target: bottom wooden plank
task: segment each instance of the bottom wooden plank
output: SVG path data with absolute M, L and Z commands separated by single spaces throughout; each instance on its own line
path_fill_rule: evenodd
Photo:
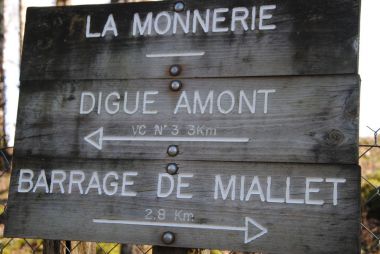
M 360 170 L 358 166 L 350 165 L 333 165 L 221 162 L 176 161 L 179 169 L 177 175 L 166 174 L 166 164 L 175 161 L 79 160 L 68 160 L 27 158 L 17 159 L 11 182 L 9 205 L 7 210 L 8 220 L 5 231 L 6 237 L 17 237 L 135 243 L 177 247 L 209 248 L 260 252 L 265 253 L 336 253 L 355 254 L 359 253 L 359 212 Z

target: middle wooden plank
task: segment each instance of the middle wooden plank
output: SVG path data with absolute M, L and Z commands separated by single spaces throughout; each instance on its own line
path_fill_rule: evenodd
M 182 79 L 182 88 L 178 91 L 169 90 L 171 80 L 65 81 L 31 81 L 22 83 L 16 142 L 17 156 L 52 156 L 66 158 L 140 159 L 168 159 L 167 150 L 171 144 L 179 148 L 178 160 L 255 161 L 272 162 L 338 163 L 357 164 L 358 107 L 359 99 L 359 78 L 355 75 L 341 76 L 264 78 L 213 79 Z

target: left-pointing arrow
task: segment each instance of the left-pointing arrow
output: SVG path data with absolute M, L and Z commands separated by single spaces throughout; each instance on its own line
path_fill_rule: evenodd
M 91 133 L 84 138 L 84 140 L 95 147 L 100 150 L 102 150 L 103 138 L 103 127 L 102 127 L 97 130 Z
M 229 137 L 199 137 L 189 136 L 191 137 L 172 136 L 166 137 L 168 136 L 104 136 L 103 127 L 102 127 L 97 130 L 91 133 L 84 138 L 85 141 L 92 145 L 97 149 L 102 150 L 104 140 L 105 141 L 111 141 L 118 142 L 125 141 L 148 142 L 206 142 L 227 143 L 248 143 L 252 139 L 245 137 L 241 138 Z
M 244 243 L 246 244 L 251 242 L 257 239 L 266 234 L 268 230 L 254 220 L 248 217 L 245 217 L 245 224 L 243 227 L 227 226 L 214 225 L 198 224 L 172 223 L 168 222 L 160 222 L 142 221 L 120 220 L 98 219 L 93 219 L 93 222 L 99 224 L 109 224 L 130 225 L 148 226 L 163 227 L 186 228 L 199 229 L 217 230 L 228 231 L 244 231 Z M 252 233 L 254 231 L 257 233 Z

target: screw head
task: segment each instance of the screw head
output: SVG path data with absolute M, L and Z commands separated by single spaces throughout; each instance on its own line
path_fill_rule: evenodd
M 182 82 L 178 80 L 174 80 L 172 81 L 171 81 L 170 85 L 170 89 L 173 91 L 179 91 L 182 87 Z
M 174 233 L 167 231 L 169 232 L 164 232 L 162 235 L 161 239 L 163 243 L 167 244 L 171 244 L 175 241 L 175 237 Z
M 172 65 L 169 70 L 170 75 L 174 76 L 178 76 L 181 72 L 181 67 L 178 65 Z
M 183 2 L 179 1 L 180 2 L 176 2 L 174 6 L 174 10 L 177 12 L 180 12 L 184 10 L 185 6 L 185 4 Z
M 178 156 L 179 151 L 178 146 L 174 145 L 170 145 L 167 150 L 167 154 L 172 157 L 176 156 L 177 154 Z
M 166 172 L 171 175 L 173 175 L 177 174 L 177 173 L 179 169 L 178 165 L 175 163 L 170 163 L 168 164 L 167 164 L 166 168 Z

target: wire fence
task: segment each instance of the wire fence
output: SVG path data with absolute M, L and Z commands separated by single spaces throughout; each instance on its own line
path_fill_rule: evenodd
M 380 129 L 373 129 L 368 127 L 373 133 L 373 137 L 369 139 L 361 139 L 359 147 L 359 162 L 362 167 L 362 176 L 361 207 L 362 211 L 361 220 L 362 231 L 361 236 L 361 250 L 362 254 L 380 254 L 380 148 L 379 140 Z M 0 150 L 0 157 L 2 164 L 0 175 L 0 254 L 25 254 L 30 253 L 35 254 L 44 253 L 48 241 L 37 239 L 27 239 L 3 238 L 2 233 L 5 221 L 4 214 L 6 207 L 12 161 L 12 157 L 8 154 L 12 154 L 12 148 L 5 148 Z M 152 246 L 146 245 L 137 245 L 114 243 L 97 243 L 70 241 L 54 241 L 59 243 L 60 254 L 138 254 L 151 254 L 153 250 Z M 235 254 L 240 252 L 193 249 L 188 254 Z
M 368 126 L 368 127 L 373 133 L 373 137 L 368 140 L 363 140 L 362 144 L 359 145 L 359 162 L 362 167 L 362 191 L 361 196 L 362 220 L 361 224 L 362 228 L 362 253 L 380 253 L 380 168 L 380 163 L 376 160 L 380 160 L 380 146 L 378 142 L 380 131 L 380 129 L 374 129 Z

